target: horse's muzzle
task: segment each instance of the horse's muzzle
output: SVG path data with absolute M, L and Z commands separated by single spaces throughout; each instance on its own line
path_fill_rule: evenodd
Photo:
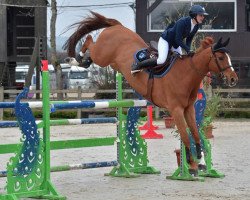
M 228 84 L 230 88 L 231 87 L 234 87 L 238 82 L 238 78 L 232 77 L 231 77 Z

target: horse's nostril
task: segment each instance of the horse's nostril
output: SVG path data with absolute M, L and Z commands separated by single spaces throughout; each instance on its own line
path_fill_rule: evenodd
M 233 76 L 231 79 L 232 84 L 233 83 L 237 83 L 237 78 L 236 80 Z

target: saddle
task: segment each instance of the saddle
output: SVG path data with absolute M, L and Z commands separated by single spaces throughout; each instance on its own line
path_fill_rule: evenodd
M 164 76 L 169 72 L 175 61 L 180 55 L 171 51 L 170 50 L 167 58 L 164 64 L 155 66 L 156 67 L 149 67 L 144 69 L 149 75 L 147 87 L 147 94 L 143 97 L 146 99 L 150 101 L 156 105 L 152 100 L 152 90 L 154 79 L 155 78 L 159 78 Z M 148 48 L 144 48 L 138 51 L 134 54 L 134 60 L 135 64 L 144 60 L 151 58 L 158 58 L 158 51 L 157 46 L 158 46 L 157 42 L 153 41 L 150 41 L 149 46 Z
M 146 72 L 150 73 L 151 74 L 155 77 L 161 77 L 163 76 L 169 71 L 168 68 L 172 68 L 171 67 L 176 58 L 180 56 L 176 53 L 174 53 L 171 51 L 170 50 L 168 56 L 166 60 L 163 64 L 152 67 L 145 68 Z M 158 58 L 158 45 L 156 41 L 150 41 L 149 46 L 150 47 L 141 49 L 134 54 L 134 62 L 135 64 L 144 60 L 151 58 Z

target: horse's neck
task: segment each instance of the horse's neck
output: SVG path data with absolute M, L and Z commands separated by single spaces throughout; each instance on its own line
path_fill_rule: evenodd
M 183 88 L 184 86 L 188 91 L 193 92 L 194 92 L 198 89 L 201 82 L 208 72 L 209 70 L 209 62 L 211 53 L 210 53 L 209 49 L 206 49 L 201 52 L 192 57 L 193 58 L 188 57 L 186 58 L 187 60 L 188 61 L 184 60 L 182 61 L 185 62 L 177 67 L 181 68 L 182 72 L 183 73 L 179 74 L 178 70 L 175 71 L 174 78 L 179 77 L 178 79 Z M 184 73 L 185 75 L 183 76 L 188 76 L 188 78 L 185 78 L 181 77 Z M 184 69 L 183 66 L 184 64 L 190 66 L 186 66 Z
M 197 72 L 204 76 L 209 72 L 209 65 L 211 52 L 210 48 L 208 48 L 204 50 L 197 54 L 192 58 L 193 62 L 194 68 L 198 70 Z

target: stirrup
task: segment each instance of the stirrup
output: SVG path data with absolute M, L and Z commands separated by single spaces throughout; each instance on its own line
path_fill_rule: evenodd
M 139 69 L 135 70 L 132 70 L 131 73 L 132 75 L 142 71 L 144 69 Z
M 133 63 L 132 66 L 131 73 L 132 75 L 141 71 L 143 70 L 138 68 L 137 69 L 137 64 L 135 63 Z

